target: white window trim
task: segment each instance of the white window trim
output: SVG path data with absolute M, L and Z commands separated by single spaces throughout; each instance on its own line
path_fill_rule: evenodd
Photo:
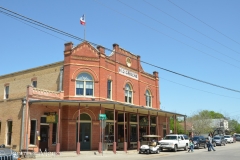
M 146 102 L 145 100 L 146 103 L 147 100 L 147 96 L 146 92 L 150 93 L 149 94 L 148 96 L 150 97 L 151 105 L 148 105 L 146 104 L 146 107 L 152 108 L 152 95 L 150 91 L 151 90 L 146 90 L 145 95 Z M 148 101 L 148 103 L 149 103 L 149 102 Z
M 125 86 L 124 91 L 124 102 L 128 104 L 133 104 L 133 89 L 132 87 L 128 82 Z M 127 102 L 125 101 L 125 97 L 126 87 L 128 84 L 130 88 L 131 89 L 126 91 L 128 91 Z M 132 93 L 132 97 L 130 98 L 132 98 L 130 103 L 129 101 L 129 91 L 131 91 Z
M 5 99 L 9 99 L 9 95 L 10 89 L 9 85 L 5 85 L 4 88 L 4 96 L 3 94 L 4 98 Z M 8 86 L 8 97 L 6 97 L 6 89 Z
M 106 97 L 108 98 L 106 99 L 112 100 L 112 80 L 107 80 L 107 95 L 108 97 L 108 82 L 110 81 L 111 82 L 110 87 L 110 92 L 111 90 L 110 94 L 110 98 Z
M 85 73 L 92 77 L 93 80 L 88 82 L 92 82 L 93 84 L 92 83 L 93 87 L 93 95 L 86 95 L 86 84 L 87 80 L 82 81 L 84 82 L 84 88 L 83 86 L 84 91 L 83 89 L 83 95 L 77 95 L 76 91 L 77 87 L 77 82 L 81 80 L 76 79 L 75 82 L 75 97 L 87 97 L 94 98 L 94 80 L 91 74 L 90 74 L 86 72 L 81 72 L 83 73 L 78 74 L 77 78 L 80 74 Z

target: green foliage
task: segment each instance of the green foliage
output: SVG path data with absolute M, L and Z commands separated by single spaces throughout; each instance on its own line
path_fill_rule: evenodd
M 184 128 L 180 123 L 184 122 L 182 120 L 178 120 L 177 118 L 176 123 L 176 127 L 178 135 L 179 134 L 185 134 L 185 132 Z M 174 131 L 174 119 L 172 118 L 170 118 L 170 130 Z

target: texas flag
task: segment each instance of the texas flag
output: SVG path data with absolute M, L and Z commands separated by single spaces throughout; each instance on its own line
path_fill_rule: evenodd
M 85 25 L 85 15 L 83 13 L 83 15 L 80 19 L 80 23 L 81 25 Z

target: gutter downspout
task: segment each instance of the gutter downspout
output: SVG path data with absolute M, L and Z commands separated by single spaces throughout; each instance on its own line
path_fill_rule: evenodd
M 61 66 L 60 71 L 59 84 L 59 92 L 63 91 L 62 90 L 63 78 L 63 74 L 64 68 L 62 67 Z
M 25 96 L 22 100 L 22 116 L 21 125 L 20 140 L 20 145 L 19 152 L 21 152 L 23 148 L 23 142 L 24 130 L 25 124 L 24 126 L 25 120 L 25 110 L 26 106 L 25 108 L 26 104 L 26 99 Z

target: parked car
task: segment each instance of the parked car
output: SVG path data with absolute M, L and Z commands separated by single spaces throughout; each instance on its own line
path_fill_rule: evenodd
M 13 149 L 5 148 L 0 148 L 0 159 L 4 159 L 9 160 L 7 159 L 16 160 L 20 160 L 18 153 L 12 150 Z
M 225 139 L 227 143 L 233 143 L 233 136 L 229 135 L 224 135 L 224 139 Z
M 224 136 L 214 136 L 213 139 L 214 142 L 215 140 L 216 145 L 220 145 L 220 146 L 224 145 L 225 147 L 226 143 L 226 139 L 225 141 Z
M 240 141 L 240 134 L 235 134 L 236 140 L 236 141 Z
M 159 141 L 160 145 L 160 149 L 162 150 L 164 149 L 173 150 L 175 153 L 177 150 L 183 148 L 181 149 L 187 150 L 188 148 L 189 143 L 189 139 L 185 139 L 184 136 L 185 135 L 179 134 L 168 134 L 170 135 L 166 135 L 163 139 Z
M 207 144 L 206 146 L 206 139 L 202 136 L 194 136 L 192 140 L 193 140 L 194 148 L 200 149 L 199 148 L 201 147 L 206 148 Z

